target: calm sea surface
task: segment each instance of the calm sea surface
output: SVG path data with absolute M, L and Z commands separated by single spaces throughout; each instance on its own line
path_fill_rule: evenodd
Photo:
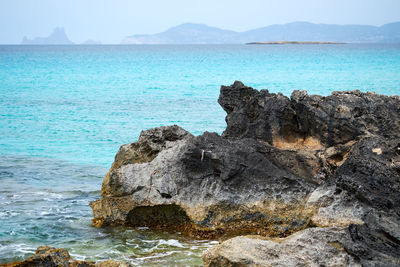
M 336 90 L 351 90 L 372 91 L 387 95 L 400 94 L 400 45 L 347 45 L 281 45 L 247 46 L 243 45 L 127 46 L 0 46 L 0 263 L 22 259 L 32 254 L 38 245 L 49 245 L 68 249 L 72 255 L 80 259 L 97 260 L 112 258 L 123 260 L 139 265 L 201 265 L 201 251 L 217 243 L 215 241 L 191 240 L 178 233 L 157 232 L 144 228 L 110 228 L 98 229 L 91 226 L 92 213 L 87 203 L 99 197 L 102 179 L 113 161 L 114 156 L 121 144 L 136 141 L 141 130 L 162 125 L 177 124 L 195 134 L 210 131 L 222 132 L 225 128 L 224 113 L 217 102 L 220 85 L 230 85 L 237 79 L 252 87 L 283 93 L 289 97 L 293 89 L 307 90 L 311 94 L 327 95 Z

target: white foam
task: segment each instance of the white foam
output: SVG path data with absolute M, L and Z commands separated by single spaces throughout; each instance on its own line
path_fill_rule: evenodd
M 18 252 L 26 254 L 29 253 L 35 253 L 36 249 L 36 248 L 23 243 L 19 244 L 13 244 L 5 246 L 1 246 L 0 244 L 0 251 L 3 252 L 3 251 Z
M 0 218 L 8 218 L 17 216 L 21 213 L 10 211 L 0 211 Z
M 149 228 L 147 227 L 138 227 L 135 229 L 140 230 L 149 230 Z
M 166 240 L 160 239 L 162 240 L 159 240 L 157 247 L 161 245 L 165 245 L 177 247 L 184 248 L 184 245 L 179 242 L 178 240 L 172 239 Z
M 34 192 L 32 193 L 38 196 L 45 196 L 47 197 L 42 199 L 46 200 L 59 199 L 63 198 L 63 195 L 61 194 L 51 192 L 41 191 L 37 191 L 39 192 Z M 32 194 L 31 192 L 28 194 Z

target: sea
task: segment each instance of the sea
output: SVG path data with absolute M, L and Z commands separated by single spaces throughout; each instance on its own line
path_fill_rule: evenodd
M 136 141 L 142 130 L 163 125 L 176 124 L 198 136 L 205 131 L 221 133 L 226 128 L 225 113 L 217 102 L 221 85 L 230 85 L 236 80 L 258 89 L 266 89 L 274 93 L 280 92 L 289 97 L 293 90 L 307 90 L 309 94 L 329 95 L 332 91 L 347 90 L 373 91 L 379 94 L 400 95 L 400 44 L 344 44 L 314 45 L 108 45 L 40 46 L 0 45 L 0 263 L 21 260 L 33 254 L 38 246 L 47 245 L 67 249 L 72 256 L 82 260 L 100 261 L 112 258 L 140 266 L 197 266 L 202 264 L 201 255 L 204 250 L 217 244 L 219 240 L 199 240 L 188 238 L 180 233 L 144 228 L 115 227 L 95 228 L 91 225 L 92 213 L 88 203 L 99 198 L 102 180 L 111 165 L 120 145 Z

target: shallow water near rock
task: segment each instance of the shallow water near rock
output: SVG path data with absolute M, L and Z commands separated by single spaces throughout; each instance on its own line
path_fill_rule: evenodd
M 0 176 L 2 187 L 0 191 L 0 218 L 1 222 L 0 233 L 0 263 L 23 259 L 33 254 L 37 247 L 44 244 L 67 249 L 71 255 L 77 258 L 96 261 L 112 258 L 141 265 L 160 265 L 180 263 L 187 265 L 197 265 L 201 264 L 200 256 L 203 250 L 216 242 L 190 239 L 177 232 L 152 231 L 147 228 L 95 228 L 91 226 L 92 213 L 88 203 L 98 197 L 102 179 L 106 168 L 97 166 L 71 164 L 67 162 L 44 158 L 16 156 L 2 156 L 0 160 Z
M 210 131 L 222 132 L 225 128 L 225 113 L 217 102 L 220 84 L 230 85 L 234 80 L 240 80 L 251 86 L 289 95 L 295 89 L 307 89 L 309 93 L 326 95 L 335 90 L 350 90 L 357 89 L 391 95 L 400 93 L 400 45 L 355 45 L 344 45 L 228 46 L 0 46 L 0 263 L 23 259 L 33 254 L 39 245 L 49 245 L 67 249 L 74 258 L 96 261 L 111 258 L 142 266 L 189 265 L 202 265 L 201 254 L 203 250 L 214 245 L 216 241 L 194 240 L 177 233 L 150 230 L 146 228 L 95 228 L 91 226 L 92 212 L 87 203 L 99 198 L 101 183 L 120 145 L 136 141 L 141 130 L 162 125 L 177 124 L 194 134 Z

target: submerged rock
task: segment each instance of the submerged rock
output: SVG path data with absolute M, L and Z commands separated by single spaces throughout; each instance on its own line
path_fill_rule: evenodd
M 71 258 L 67 250 L 63 249 L 46 246 L 42 246 L 37 248 L 36 254 L 25 260 L 11 263 L 0 264 L 0 266 L 9 267 L 40 267 L 44 266 L 53 267 L 113 267 L 128 267 L 129 265 L 124 263 L 113 260 L 106 261 L 97 263 L 85 261 L 82 261 Z
M 336 92 L 329 96 L 308 95 L 305 91 L 294 91 L 290 99 L 280 94 L 272 94 L 265 90 L 257 91 L 236 81 L 232 86 L 222 86 L 218 101 L 227 113 L 227 127 L 222 136 L 207 132 L 199 136 L 194 136 L 178 126 L 161 127 L 143 131 L 140 136 L 138 142 L 121 146 L 113 164 L 102 185 L 102 198 L 91 203 L 94 215 L 93 224 L 97 226 L 116 225 L 145 226 L 176 229 L 197 237 L 216 237 L 246 234 L 256 234 L 265 238 L 235 238 L 205 253 L 205 263 L 211 266 L 269 265 L 282 264 L 286 253 L 295 261 L 299 256 L 304 264 L 326 264 L 324 257 L 335 259 L 336 265 L 373 265 L 379 263 L 389 266 L 399 265 L 400 251 L 400 116 L 400 96 L 391 97 L 358 91 Z M 241 250 L 243 240 L 252 248 L 249 253 L 235 254 L 230 249 Z M 263 239 L 288 237 L 278 243 Z M 301 247 L 293 247 L 294 242 L 303 242 Z M 316 241 L 307 245 L 307 238 Z

